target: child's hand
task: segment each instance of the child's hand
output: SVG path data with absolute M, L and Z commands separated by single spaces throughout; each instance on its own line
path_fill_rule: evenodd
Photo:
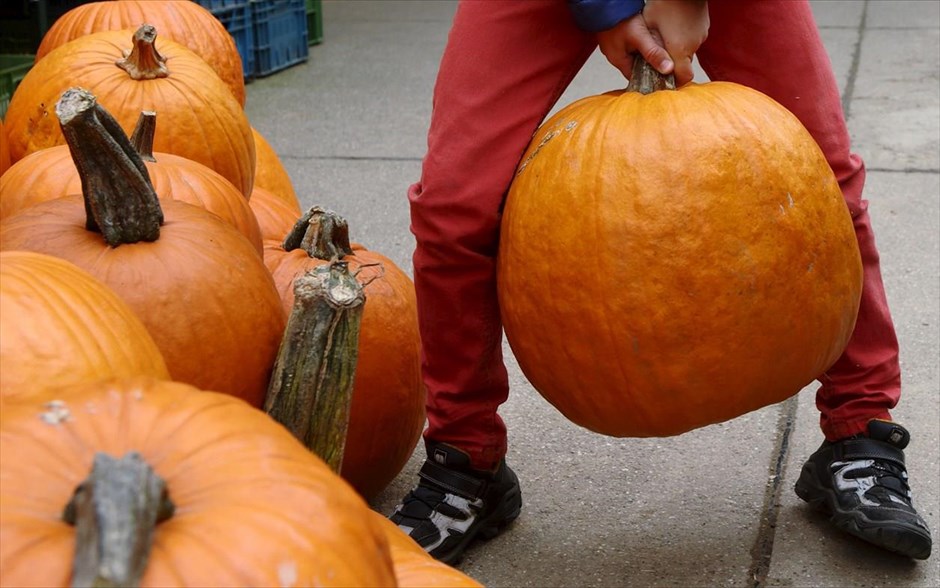
M 706 39 L 710 22 L 706 0 L 648 0 L 642 13 L 648 28 L 659 35 L 674 63 L 674 71 L 677 87 L 687 83 L 693 79 L 692 59 L 694 54 Z
M 639 54 L 660 73 L 666 75 L 673 72 L 674 64 L 657 34 L 650 30 L 641 12 L 628 19 L 622 21 L 612 28 L 596 33 L 600 50 L 610 63 L 616 68 L 629 80 L 631 76 L 635 54 Z
M 630 79 L 635 54 L 639 54 L 658 71 L 665 75 L 674 72 L 677 86 L 683 85 L 693 79 L 692 56 L 707 36 L 709 20 L 706 0 L 648 0 L 643 12 L 621 22 L 612 28 L 597 33 L 599 48 L 611 64 L 622 72 L 625 78 Z

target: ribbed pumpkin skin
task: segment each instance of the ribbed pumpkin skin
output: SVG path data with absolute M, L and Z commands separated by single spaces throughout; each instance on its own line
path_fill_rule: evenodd
M 425 394 L 420 375 L 420 355 L 414 287 L 409 277 L 385 256 L 353 244 L 354 255 L 343 257 L 354 274 L 365 264 L 382 263 L 384 274 L 364 287 L 366 299 L 362 317 L 350 419 L 341 474 L 366 498 L 370 499 L 387 486 L 401 471 L 417 444 L 425 419 Z M 265 245 L 265 262 L 273 277 L 282 300 L 285 313 L 290 314 L 294 299 L 292 284 L 295 278 L 326 262 L 311 257 L 300 248 L 286 253 L 277 242 L 267 241 Z M 382 271 L 371 267 L 360 270 L 359 281 L 364 284 Z
M 5 220 L 0 227 L 0 250 L 27 250 L 55 255 L 73 262 L 112 288 L 137 314 L 160 348 L 173 379 L 202 388 L 232 394 L 258 407 L 262 404 L 286 319 L 274 283 L 253 246 L 239 232 L 213 214 L 195 206 L 173 200 L 161 201 L 165 220 L 158 241 L 108 247 L 98 233 L 86 230 L 83 198 L 68 196 L 37 204 Z
M 298 210 L 296 217 L 300 217 L 300 204 L 291 180 L 279 157 L 274 149 L 266 139 L 253 126 L 252 129 L 256 150 L 255 186 L 268 190 L 281 199 L 289 206 Z
M 2 121 L 0 121 L 0 177 L 4 174 L 11 165 L 8 141 L 5 128 Z
M 40 393 L 77 383 L 92 382 L 107 378 L 144 375 L 169 380 L 165 361 L 148 331 L 131 309 L 108 287 L 77 266 L 56 257 L 24 251 L 0 252 L 0 396 L 9 397 Z
M 853 329 L 860 297 L 862 269 L 852 223 L 836 181 L 817 145 L 795 117 L 771 99 L 755 91 L 731 83 L 710 83 L 648 94 L 614 92 L 581 100 L 555 114 L 537 133 L 522 160 L 508 196 L 503 218 L 498 265 L 499 300 L 507 337 L 523 372 L 535 388 L 570 420 L 596 432 L 614 436 L 666 436 L 722 421 L 788 398 L 821 374 L 840 356 Z
M 230 88 L 239 105 L 245 105 L 245 88 L 243 66 L 233 38 L 222 23 L 206 9 L 191 0 L 122 0 L 95 2 L 76 6 L 55 20 L 44 36 L 36 52 L 37 61 L 58 46 L 82 36 L 97 32 L 111 30 L 132 29 L 144 23 L 153 24 L 161 33 L 163 38 L 175 41 L 187 47 L 204 59 Z
M 156 162 L 145 161 L 154 188 L 161 200 L 172 199 L 199 206 L 215 214 L 239 230 L 256 248 L 260 257 L 262 250 L 262 234 L 258 221 L 244 196 L 230 182 L 208 167 L 186 158 L 164 153 L 154 153 Z M 34 204 L 68 195 L 81 194 L 81 181 L 67 145 L 60 145 L 29 154 L 11 167 L 9 173 L 0 178 L 0 219 L 6 218 Z
M 147 80 L 134 80 L 114 63 L 122 57 L 122 51 L 131 49 L 134 30 L 95 32 L 57 47 L 34 65 L 20 83 L 11 99 L 5 121 L 13 163 L 31 152 L 65 143 L 53 108 L 65 90 L 77 86 L 87 89 L 95 95 L 99 104 L 109 111 L 129 135 L 143 110 L 153 110 L 159 112 L 160 128 L 153 145 L 153 151 L 175 154 L 203 163 L 233 183 L 246 197 L 250 195 L 254 177 L 255 151 L 251 128 L 246 115 L 225 84 L 204 60 L 185 47 L 158 35 L 155 45 L 158 51 L 167 58 L 169 77 Z
M 300 206 L 292 205 L 286 200 L 277 196 L 272 192 L 256 185 L 249 201 L 249 205 L 257 220 L 263 240 L 283 241 L 301 215 Z
M 150 558 L 141 581 L 141 587 L 190 586 L 394 586 L 394 578 L 385 539 L 372 522 L 367 505 L 349 487 L 272 419 L 234 398 L 177 383 L 146 380 L 124 380 L 67 389 L 52 398 L 63 400 L 71 417 L 55 425 L 38 418 L 45 411 L 42 400 L 19 403 L 7 402 L 0 418 L 0 436 L 3 446 L 29 449 L 0 453 L 0 560 L 4 586 L 69 586 L 76 530 L 61 521 L 62 511 L 77 485 L 88 476 L 94 453 L 100 451 L 119 457 L 134 450 L 166 481 L 168 493 L 176 508 L 173 516 L 156 527 Z

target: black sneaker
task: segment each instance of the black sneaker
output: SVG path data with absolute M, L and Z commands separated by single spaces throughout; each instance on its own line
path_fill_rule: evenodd
M 469 455 L 447 444 L 429 443 L 427 448 L 428 456 L 419 473 L 419 485 L 408 493 L 389 518 L 436 559 L 449 564 L 458 562 L 464 551 L 475 538 L 491 539 L 497 535 L 519 515 L 521 508 L 521 492 L 517 476 L 502 460 L 495 473 L 471 469 Z
M 917 559 L 927 559 L 931 552 L 932 542 L 929 528 L 913 507 L 903 451 L 910 439 L 908 431 L 896 423 L 880 420 L 871 420 L 868 425 L 868 436 L 857 436 L 835 442 L 825 442 L 805 463 L 795 487 L 796 494 L 802 499 L 830 515 L 830 520 L 839 528 L 882 548 Z

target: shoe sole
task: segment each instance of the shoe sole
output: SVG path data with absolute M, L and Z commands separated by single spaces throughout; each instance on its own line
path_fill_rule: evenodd
M 434 558 L 444 563 L 452 566 L 458 564 L 462 558 L 466 550 L 475 539 L 489 540 L 495 538 L 510 526 L 520 514 L 522 504 L 521 489 L 517 486 L 503 501 L 500 507 L 484 519 L 481 519 L 477 525 L 473 525 L 455 546 L 445 554 L 433 554 Z
M 830 516 L 829 520 L 839 529 L 891 552 L 921 560 L 927 559 L 931 552 L 932 540 L 923 530 L 908 524 L 897 522 L 888 523 L 870 520 L 861 512 L 840 510 L 835 492 L 816 483 L 814 475 L 808 475 L 809 482 L 801 475 L 795 486 L 797 496 L 818 510 Z

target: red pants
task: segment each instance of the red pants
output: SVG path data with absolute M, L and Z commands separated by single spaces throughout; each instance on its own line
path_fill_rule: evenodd
M 577 29 L 564 0 L 461 2 L 455 17 L 435 87 L 427 153 L 420 182 L 410 187 L 412 229 L 417 243 L 413 259 L 423 351 L 423 371 L 428 394 L 426 439 L 450 443 L 468 452 L 477 468 L 489 468 L 506 453 L 506 428 L 496 410 L 508 397 L 508 382 L 501 351 L 502 331 L 496 293 L 495 257 L 497 252 L 501 206 L 515 169 L 535 130 L 596 47 L 595 36 Z M 838 88 L 808 3 L 789 0 L 713 0 L 709 4 L 711 23 L 708 38 L 696 55 L 710 79 L 736 82 L 765 92 L 796 114 L 821 146 L 839 182 L 852 215 L 864 265 L 864 287 L 856 328 L 844 355 L 821 377 L 817 398 L 823 433 L 832 440 L 862 432 L 870 418 L 888 418 L 900 395 L 898 346 L 880 274 L 879 260 L 862 191 L 865 175 L 862 160 L 851 152 Z

